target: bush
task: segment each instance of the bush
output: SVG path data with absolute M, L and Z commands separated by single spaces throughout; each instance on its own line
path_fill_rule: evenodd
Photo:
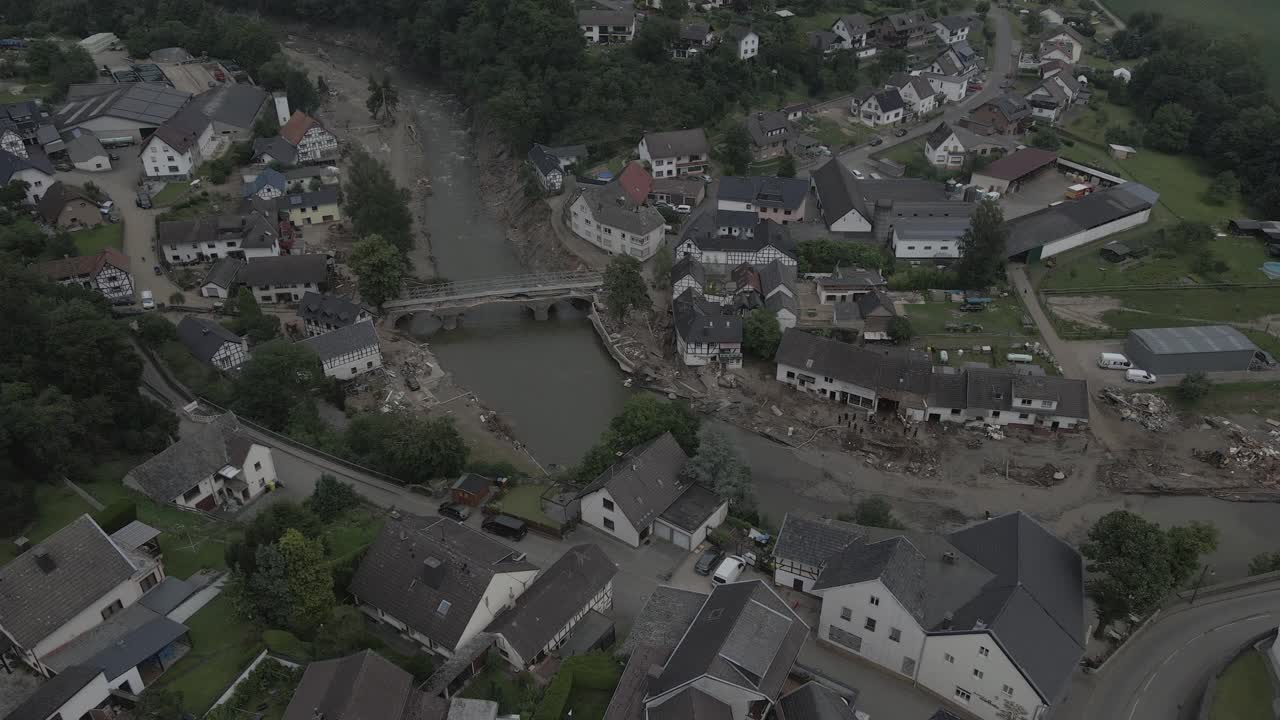
M 411 655 L 404 655 L 390 651 L 387 656 L 397 665 L 414 677 L 416 682 L 422 682 L 429 678 L 435 669 L 434 664 L 429 656 L 423 653 L 415 653 Z
M 327 474 L 322 474 L 318 481 L 312 494 L 304 505 L 321 520 L 330 521 L 342 515 L 344 511 L 359 505 L 360 499 L 351 484 L 341 482 L 334 476 Z
M 147 314 L 139 318 L 137 322 L 139 337 L 148 348 L 157 349 L 168 342 L 177 340 L 176 326 L 162 315 L 154 314 Z
M 104 531 L 109 534 L 117 531 L 137 519 L 137 506 L 132 500 L 119 500 L 94 513 L 93 518 Z
M 1210 392 L 1212 385 L 1204 372 L 1196 372 L 1184 376 L 1176 388 L 1177 396 L 1182 400 L 1189 403 L 1196 403 L 1205 397 Z
M 548 687 L 533 716 L 533 720 L 560 720 L 564 715 L 564 707 L 573 688 L 574 674 L 566 665 L 559 672 Z
M 621 672 L 617 664 L 609 654 L 599 651 L 571 658 L 563 663 L 561 673 L 568 669 L 572 671 L 572 686 L 594 690 L 611 691 L 617 686 Z
M 268 650 L 273 654 L 298 662 L 309 662 L 312 654 L 312 648 L 311 644 L 300 639 L 291 633 L 284 630 L 271 629 L 263 632 L 262 639 Z

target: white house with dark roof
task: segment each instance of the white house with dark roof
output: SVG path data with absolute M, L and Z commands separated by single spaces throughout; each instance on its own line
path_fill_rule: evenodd
M 908 114 L 923 115 L 933 111 L 937 106 L 937 94 L 926 79 L 918 75 L 909 75 L 904 72 L 899 72 L 890 77 L 885 84 L 886 89 L 894 89 L 898 91 L 907 109 Z
M 853 345 L 793 329 L 785 330 L 776 357 L 776 379 L 799 390 L 833 402 L 851 406 L 869 414 L 875 412 L 884 402 L 903 408 L 921 406 L 929 390 L 932 367 L 927 355 L 904 350 Z
M 124 485 L 143 493 L 157 502 L 174 504 L 181 508 L 212 511 L 228 503 L 247 503 L 262 494 L 277 478 L 271 449 L 242 428 L 234 413 L 226 413 L 201 426 L 145 462 L 131 469 L 123 479 Z
M 224 257 L 215 261 L 206 274 L 199 289 L 199 293 L 202 297 L 226 299 L 230 297 L 235 286 L 236 279 L 240 271 L 245 265 L 244 261 L 234 257 Z
M 558 560 L 540 574 L 516 601 L 513 607 L 497 617 L 486 631 L 495 636 L 498 653 L 518 672 L 529 669 L 550 656 L 558 655 L 582 623 L 583 632 L 602 621 L 611 629 L 613 621 L 608 618 L 613 602 L 613 578 L 618 568 L 599 546 L 592 544 L 581 544 L 568 549 Z M 592 644 L 596 638 L 589 638 L 588 645 Z
M 247 339 L 237 335 L 218 322 L 186 315 L 177 325 L 178 338 L 198 361 L 222 371 L 236 370 L 249 359 L 249 353 Z
M 1031 368 L 967 368 L 956 374 L 932 376 L 925 404 L 905 409 L 908 416 L 917 421 L 944 422 L 966 422 L 977 420 L 994 425 L 1025 425 L 1054 429 L 1073 429 L 1087 424 L 1089 415 L 1087 383 L 1083 380 L 1034 374 Z
M 49 720 L 65 718 L 89 718 L 91 712 L 111 705 L 111 690 L 101 669 L 91 667 L 79 666 L 68 669 L 45 682 L 6 715 L 4 720 Z
M 618 43 L 628 43 L 635 38 L 635 16 L 633 12 L 609 10 L 580 10 L 577 14 L 577 20 L 584 39 L 589 43 L 595 44 Z
M 842 49 L 860 51 L 871 49 L 874 53 L 874 48 L 869 48 L 868 37 L 871 33 L 871 21 L 867 16 L 860 14 L 849 14 L 839 16 L 833 24 L 831 30 L 839 39 L 838 47 Z M 864 56 L 859 52 L 859 57 Z
M 383 364 L 376 331 L 372 319 L 367 319 L 321 334 L 312 336 L 300 341 L 314 350 L 319 357 L 326 376 L 341 380 L 348 380 L 380 369 Z
M 366 308 L 344 297 L 327 293 L 307 292 L 300 301 L 297 313 L 298 318 L 303 322 L 305 336 L 311 337 L 329 332 L 360 322 L 373 319 L 372 313 Z
M 650 535 L 670 542 L 691 552 L 702 543 L 708 531 L 720 525 L 727 516 L 727 503 L 706 489 L 683 480 L 680 474 L 688 458 L 670 433 L 665 434 L 630 450 L 579 493 L 582 521 L 633 547 L 638 547 Z
M 660 178 L 705 173 L 709 165 L 709 157 L 710 147 L 704 131 L 700 128 L 652 133 L 647 133 L 641 140 L 638 146 L 638 155 L 641 161 L 648 163 L 654 178 Z
M 536 143 L 530 149 L 527 157 L 542 189 L 548 192 L 558 192 L 563 188 L 564 174 L 559 159 L 545 150 L 543 146 Z
M 968 157 L 982 157 L 1009 152 L 1018 148 L 1020 144 L 1001 135 L 980 136 L 963 127 L 950 125 L 941 121 L 925 139 L 924 153 L 927 160 L 936 167 L 953 168 L 961 168 Z
M 198 108 L 189 105 L 169 119 L 144 141 L 139 154 L 144 174 L 148 177 L 159 178 L 188 179 L 197 166 L 216 155 L 217 144 L 212 123 Z
M 707 284 L 706 272 L 704 266 L 695 258 L 686 256 L 679 259 L 672 267 L 671 273 L 672 291 L 673 297 L 678 297 L 686 290 L 691 290 L 697 294 L 705 297 L 705 291 Z
M 566 206 L 567 224 L 574 234 L 611 254 L 625 254 L 645 261 L 658 252 L 664 240 L 665 220 L 657 208 L 649 204 L 648 198 L 652 185 L 652 179 L 644 169 L 636 163 L 632 163 L 613 181 L 602 187 L 580 185 L 576 196 Z
M 238 276 L 238 281 L 252 291 L 258 302 L 263 304 L 299 302 L 308 291 L 323 290 L 328 278 L 329 266 L 327 256 L 315 254 L 311 255 L 290 255 L 250 258 Z
M 791 222 L 802 222 L 805 218 L 805 207 L 809 185 L 807 179 L 756 176 L 740 177 L 721 177 L 717 198 L 717 210 L 756 212 L 761 220 L 772 220 L 780 224 L 787 224 Z
M 485 630 L 529 588 L 538 572 L 538 567 L 524 560 L 523 554 L 477 530 L 445 518 L 406 515 L 388 520 L 362 558 L 348 588 L 362 612 L 374 620 L 390 626 L 433 653 L 447 657 Z
M 870 527 L 793 515 L 785 517 L 774 551 L 780 567 L 803 567 L 809 592 L 823 598 L 817 637 L 824 644 L 897 673 L 984 720 L 996 720 L 1007 701 L 1020 705 L 1039 718 L 1063 697 L 1083 651 L 1085 630 L 1083 564 L 1077 551 L 1025 514 L 1016 511 L 944 536 Z
M 274 219 L 260 212 L 248 212 L 240 215 L 227 215 L 159 222 L 157 226 L 157 249 L 165 262 L 180 265 L 228 258 L 247 259 L 270 258 L 281 254 L 282 246 L 278 224 Z
M 52 668 L 44 663 L 55 651 L 98 626 L 115 614 L 137 602 L 145 592 L 164 579 L 164 571 L 159 559 L 140 553 L 129 553 L 114 543 L 90 516 L 82 515 L 41 542 L 36 544 L 0 569 L 0 626 L 0 634 L 17 657 L 41 674 L 48 676 Z
M 743 318 L 730 307 L 706 299 L 691 289 L 687 289 L 673 300 L 674 327 L 676 336 L 676 353 L 686 366 L 698 366 L 717 363 L 726 368 L 741 368 L 743 359 L 742 350 Z
M 732 48 L 737 59 L 741 61 L 749 60 L 759 55 L 760 45 L 760 36 L 749 28 L 741 26 L 732 26 L 723 33 L 723 40 L 728 47 Z
M 366 649 L 344 657 L 313 662 L 307 665 L 282 716 L 283 720 L 358 720 L 369 718 L 380 720 L 445 720 L 450 707 L 449 701 L 416 687 L 413 676 L 375 651 Z M 482 720 L 484 715 L 465 715 L 463 720 Z
M 128 304 L 134 301 L 132 278 L 129 269 L 128 257 L 113 248 L 108 248 L 94 255 L 68 257 L 35 264 L 32 268 L 45 277 L 60 284 L 74 286 L 98 292 L 113 304 Z
M 971 24 L 968 18 L 955 15 L 947 15 L 934 22 L 934 29 L 939 40 L 948 45 L 967 40 Z
M 708 266 L 716 266 L 724 270 L 746 263 L 752 265 L 764 265 L 775 260 L 793 267 L 797 262 L 797 247 L 787 228 L 771 220 L 761 220 L 757 211 L 735 210 L 719 210 L 703 213 L 688 224 L 675 250 L 676 257 L 691 257 Z
M 854 112 L 862 123 L 869 127 L 876 127 L 895 124 L 900 122 L 904 119 L 907 107 L 899 91 L 895 89 L 887 89 L 875 93 L 868 97 L 859 104 L 855 101 Z
M 21 157 L 7 151 L 0 150 L 0 186 L 16 181 L 25 181 L 28 185 L 25 202 L 35 205 L 54 181 L 54 167 L 43 157 Z
M 310 163 L 326 161 L 335 158 L 338 153 L 338 142 L 336 137 L 316 119 L 300 111 L 295 111 L 280 128 L 279 136 L 296 150 L 295 163 Z

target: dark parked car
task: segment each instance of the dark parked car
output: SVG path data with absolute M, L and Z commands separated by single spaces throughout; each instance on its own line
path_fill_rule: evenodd
M 483 522 L 482 527 L 485 531 L 514 540 L 521 540 L 528 532 L 527 524 L 523 521 L 510 515 L 498 514 L 490 517 Z
M 904 128 L 900 128 L 895 131 L 894 135 L 897 137 L 902 137 L 906 135 L 908 131 Z
M 695 572 L 699 575 L 705 576 L 710 574 L 720 562 L 724 555 L 719 548 L 711 547 L 702 554 L 695 566 Z
M 464 523 L 469 517 L 472 511 L 470 507 L 461 504 L 449 502 L 445 502 L 439 506 L 438 511 L 441 516 L 447 517 Z
M 149 209 L 153 207 L 151 196 L 148 192 L 142 191 L 137 194 L 136 199 L 136 204 L 138 208 Z
M 160 265 L 156 265 L 153 267 L 154 275 L 159 276 L 162 274 L 162 269 Z
M 872 146 L 880 146 L 884 141 L 882 137 L 876 136 L 870 140 L 869 145 Z

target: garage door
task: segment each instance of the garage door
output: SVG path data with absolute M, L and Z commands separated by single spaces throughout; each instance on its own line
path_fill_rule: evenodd
M 682 531 L 677 530 L 673 530 L 671 541 L 676 546 L 686 550 L 690 549 L 690 535 Z
M 672 528 L 658 521 L 654 526 L 654 533 L 659 540 L 672 541 Z

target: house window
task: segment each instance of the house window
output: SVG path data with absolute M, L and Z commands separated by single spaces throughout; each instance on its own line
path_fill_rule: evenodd
M 1032 404 L 1032 401 L 1028 399 L 1020 399 L 1020 404 L 1024 406 L 1028 406 Z
M 846 621 L 851 620 L 852 612 L 850 608 L 846 607 L 842 607 L 840 614 L 840 618 Z
M 989 657 L 989 649 L 984 646 L 979 646 L 979 655 L 985 657 Z
M 981 680 L 984 676 L 984 672 L 976 668 L 974 668 L 972 672 L 974 677 Z
M 1000 412 L 995 410 L 992 410 L 990 416 L 994 418 L 998 418 L 1000 416 Z
M 829 638 L 834 642 L 840 645 L 856 652 L 860 652 L 862 641 L 861 637 L 846 631 L 836 626 L 829 627 Z
M 908 657 L 904 657 L 901 671 L 904 675 L 913 676 L 916 665 L 916 661 L 912 658 Z
M 144 593 L 156 585 L 158 581 L 154 572 L 143 579 L 140 584 L 141 588 Z
M 869 601 L 872 606 L 879 606 L 881 600 L 877 596 L 871 595 Z
M 254 465 L 254 469 L 255 471 L 259 471 L 263 468 L 261 462 L 255 462 Z
M 948 653 L 944 653 L 944 661 L 951 664 L 954 664 L 955 660 L 954 656 Z
M 113 602 L 101 610 L 101 615 L 104 620 L 108 618 L 117 612 L 124 608 L 121 600 L 118 599 Z
M 607 498 L 602 498 L 602 505 L 605 510 L 610 511 L 615 511 L 615 504 L 611 499 Z
M 202 493 L 198 485 L 197 487 L 193 488 L 182 495 L 183 501 L 188 503 L 199 497 Z
M 785 376 L 789 379 L 794 379 L 796 375 L 794 371 L 787 371 Z
M 614 521 L 606 517 L 603 521 L 604 528 L 608 530 L 613 531 L 615 530 L 615 525 Z
M 864 629 L 873 632 L 876 630 L 876 620 L 873 618 L 867 617 L 864 625 Z
M 172 166 L 168 166 L 168 171 L 172 174 L 176 174 L 180 172 L 178 166 L 170 165 Z
M 1002 693 L 1008 696 L 1013 696 L 1013 688 L 1008 685 L 1002 685 Z
M 367 361 L 366 367 L 370 369 L 373 367 L 373 362 L 371 361 Z
M 967 704 L 972 698 L 972 694 L 968 691 L 958 686 L 956 686 L 954 693 L 955 698 Z
M 1029 419 L 1029 414 L 1025 413 L 1022 413 L 1018 415 L 1019 419 L 1024 420 Z
M 900 629 L 896 628 L 891 628 L 889 635 L 889 640 L 896 642 L 900 642 L 901 634 Z

